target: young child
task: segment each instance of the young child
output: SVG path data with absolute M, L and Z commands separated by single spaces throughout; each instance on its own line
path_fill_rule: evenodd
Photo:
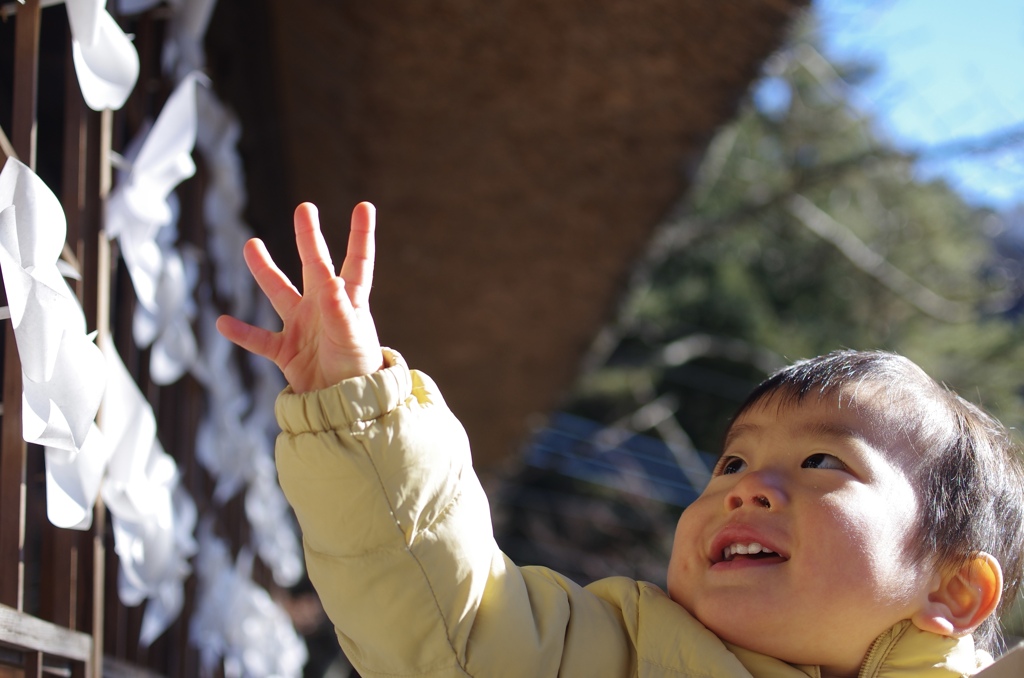
M 747 399 L 729 428 L 721 459 L 706 490 L 680 517 L 668 569 L 668 591 L 619 576 L 581 587 L 546 568 L 516 566 L 501 553 L 493 539 L 487 500 L 474 474 L 466 436 L 428 376 L 408 369 L 398 353 L 380 347 L 368 306 L 374 254 L 374 208 L 363 202 L 353 211 L 347 257 L 337 277 L 311 204 L 300 205 L 295 214 L 296 240 L 302 263 L 302 293 L 280 273 L 259 241 L 246 244 L 245 261 L 284 323 L 275 333 L 223 316 L 219 330 L 239 346 L 276 362 L 290 384 L 277 401 L 279 478 L 303 530 L 308 571 L 349 658 L 362 676 L 512 676 L 516 677 L 751 676 L 758 678 L 971 676 L 991 660 L 985 649 L 995 649 L 999 603 L 1012 601 L 1020 584 L 1024 538 L 1024 472 L 1005 430 L 994 420 L 940 386 L 907 359 L 884 353 L 840 352 L 794 365 L 770 377 Z

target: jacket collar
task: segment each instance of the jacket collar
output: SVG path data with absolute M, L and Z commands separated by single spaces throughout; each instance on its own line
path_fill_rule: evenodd
M 971 635 L 958 638 L 947 637 L 920 630 L 907 619 L 898 623 L 880 636 L 873 644 L 859 672 L 859 678 L 949 678 L 973 675 L 993 661 L 988 653 L 976 649 Z
M 951 638 L 920 630 L 907 619 L 896 624 L 876 639 L 861 666 L 858 678 L 956 678 L 973 675 L 992 662 L 990 654 L 975 649 L 973 637 Z M 743 648 L 725 643 L 754 678 L 797 678 L 802 674 L 810 678 L 821 678 L 819 666 L 790 665 Z

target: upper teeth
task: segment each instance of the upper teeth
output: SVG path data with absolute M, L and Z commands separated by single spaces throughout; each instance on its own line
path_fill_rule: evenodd
M 728 560 L 737 554 L 748 555 L 760 553 L 776 553 L 758 543 L 757 542 L 746 544 L 735 543 L 723 549 L 723 559 Z

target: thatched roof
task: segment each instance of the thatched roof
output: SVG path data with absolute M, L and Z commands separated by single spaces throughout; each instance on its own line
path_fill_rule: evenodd
M 220 0 L 208 40 L 214 83 L 242 115 L 253 226 L 293 271 L 290 210 L 301 199 L 318 202 L 340 262 L 350 209 L 359 199 L 373 200 L 379 213 L 377 282 L 372 299 L 382 342 L 401 350 L 413 365 L 432 374 L 470 433 L 478 465 L 485 469 L 515 451 L 525 438 L 530 417 L 550 411 L 568 386 L 591 339 L 609 316 L 631 264 L 655 226 L 681 194 L 714 129 L 729 119 L 763 61 L 782 41 L 787 25 L 806 0 L 626 0 L 362 2 Z

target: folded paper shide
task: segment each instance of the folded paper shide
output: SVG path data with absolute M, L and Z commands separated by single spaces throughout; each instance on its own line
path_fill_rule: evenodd
M 133 320 L 133 332 L 136 344 L 143 348 L 151 347 L 150 375 L 156 384 L 166 385 L 179 379 L 194 363 L 198 350 L 190 322 L 195 316 L 193 293 L 198 275 L 198 266 L 188 254 L 177 247 L 177 211 L 173 191 L 180 183 L 195 174 L 196 166 L 191 156 L 198 131 L 196 90 L 202 75 L 192 72 L 176 87 L 153 124 L 143 129 L 130 146 L 125 158 L 127 166 L 108 202 L 105 225 L 108 237 L 117 238 L 139 303 Z
M 126 35 L 106 9 L 106 0 L 65 0 L 72 37 L 72 56 L 81 91 L 86 104 L 93 110 L 101 111 L 106 109 L 117 110 L 121 108 L 134 88 L 138 78 L 140 66 L 138 54 L 130 38 Z
M 23 436 L 26 441 L 47 447 L 48 518 L 57 526 L 87 529 L 91 523 L 92 511 L 108 454 L 94 422 L 105 389 L 104 356 L 86 332 L 85 316 L 76 297 L 66 283 L 57 265 L 66 235 L 66 220 L 59 201 L 37 175 L 17 159 L 9 159 L 0 173 L 0 263 L 23 374 Z
M 126 20 L 157 7 L 163 27 L 161 67 L 166 80 L 177 84 L 155 117 L 128 132 L 135 137 L 125 148 L 109 149 L 117 177 L 102 210 L 105 236 L 116 239 L 137 300 L 132 311 L 132 339 L 149 356 L 149 382 L 161 387 L 191 373 L 204 387 L 209 405 L 198 456 L 216 484 L 214 507 L 203 512 L 208 525 L 220 504 L 243 492 L 249 544 L 224 573 L 216 567 L 199 571 L 196 608 L 207 611 L 192 618 L 194 640 L 211 672 L 220 661 L 229 675 L 243 669 L 253 675 L 300 675 L 306 650 L 283 610 L 251 577 L 252 558 L 257 554 L 281 586 L 293 585 L 303 574 L 301 548 L 289 509 L 276 480 L 271 443 L 276 431 L 270 404 L 284 385 L 280 374 L 266 366 L 253 366 L 247 381 L 234 348 L 216 333 L 213 293 L 198 288 L 200 259 L 211 263 L 216 295 L 236 313 L 249 317 L 273 312 L 252 295 L 254 287 L 240 256 L 241 244 L 253 236 L 245 221 L 245 182 L 237 145 L 242 130 L 237 119 L 206 84 L 204 38 L 216 0 L 120 0 L 110 8 Z M 9 306 L 0 308 L 0 319 L 10 319 L 22 364 L 24 440 L 44 448 L 47 518 L 57 527 L 89 530 L 98 496 L 109 513 L 119 567 L 118 596 L 127 607 L 146 603 L 138 642 L 149 646 L 180 616 L 197 546 L 198 507 L 183 484 L 177 462 L 161 445 L 153 409 L 102 327 L 99 340 L 87 333 L 86 316 L 65 278 L 81 278 L 62 257 L 68 227 L 60 201 L 30 167 L 11 159 L 0 174 L 0 265 Z M 70 29 L 70 53 L 83 99 L 92 110 L 119 110 L 133 94 L 141 65 L 133 39 L 109 13 L 107 0 L 40 0 L 39 7 L 64 4 Z M 204 252 L 179 241 L 176 187 L 197 171 L 192 154 L 198 143 L 206 160 L 202 220 L 209 232 Z M 198 343 L 193 327 L 204 336 Z

